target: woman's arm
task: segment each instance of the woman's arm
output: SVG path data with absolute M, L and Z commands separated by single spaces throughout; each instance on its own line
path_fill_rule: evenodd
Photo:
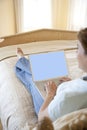
M 49 117 L 48 111 L 48 107 L 52 100 L 53 100 L 56 93 L 57 88 L 56 84 L 52 81 L 48 81 L 50 82 L 47 82 L 46 86 L 45 84 L 46 88 L 46 93 L 47 91 L 46 97 L 42 106 L 40 109 L 38 116 L 38 120 L 42 120 L 43 118 L 43 117 L 47 116 L 45 117 Z M 59 84 L 63 83 L 64 82 L 72 80 L 68 77 L 63 77 L 59 79 Z
M 46 88 L 46 92 L 47 92 L 45 100 L 41 108 L 40 109 L 38 116 L 38 120 L 40 121 L 41 120 L 45 117 L 49 117 L 48 110 L 48 106 L 53 99 L 56 93 L 57 87 L 55 83 L 51 81 L 49 81 L 48 83 L 47 81 Z
M 61 77 L 59 80 L 59 84 L 64 83 L 62 82 L 66 82 L 72 80 L 71 78 L 67 77 Z

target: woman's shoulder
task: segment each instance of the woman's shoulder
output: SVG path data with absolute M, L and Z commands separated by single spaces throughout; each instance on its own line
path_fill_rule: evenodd
M 68 91 L 72 90 L 71 91 L 78 89 L 78 86 L 80 88 L 84 87 L 83 86 L 87 88 L 87 81 L 82 80 L 84 79 L 78 78 L 67 82 L 65 82 L 60 85 L 59 86 L 57 90 L 57 92 L 63 91 L 61 92 L 66 91 L 70 90 Z

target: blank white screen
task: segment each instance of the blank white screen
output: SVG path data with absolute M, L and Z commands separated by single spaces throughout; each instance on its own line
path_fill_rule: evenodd
M 34 82 L 35 81 L 40 81 L 44 80 L 51 79 L 59 77 L 68 75 L 67 63 L 66 62 L 65 55 L 63 51 L 58 51 L 60 52 L 51 52 L 47 53 L 33 54 L 29 56 L 29 61 L 30 59 L 31 68 Z

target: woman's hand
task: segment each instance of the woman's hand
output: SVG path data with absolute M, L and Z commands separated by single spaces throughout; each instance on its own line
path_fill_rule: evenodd
M 53 96 L 54 97 L 56 93 L 57 88 L 56 84 L 52 81 L 48 81 L 45 85 L 47 94 L 49 96 Z
M 61 77 L 59 80 L 59 84 L 64 83 L 62 82 L 66 82 L 72 80 L 71 78 L 67 77 Z
M 39 122 L 40 121 L 45 117 L 49 117 L 48 108 L 49 105 L 53 99 L 56 93 L 56 91 L 57 87 L 55 83 L 51 81 L 47 82 L 45 85 L 47 94 L 41 107 L 39 111 L 38 118 Z M 48 129 L 49 129 L 49 128 L 48 127 Z

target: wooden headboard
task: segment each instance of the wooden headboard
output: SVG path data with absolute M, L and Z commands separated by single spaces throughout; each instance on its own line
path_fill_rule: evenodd
M 36 30 L 28 32 L 18 34 L 4 37 L 1 38 L 5 40 L 4 41 L 0 43 L 0 47 L 2 47 L 12 45 L 27 43 L 28 41 L 28 43 L 30 42 L 41 41 L 56 40 L 76 40 L 77 38 L 77 32 L 73 31 L 58 30 L 52 29 L 39 29 L 41 30 Z

